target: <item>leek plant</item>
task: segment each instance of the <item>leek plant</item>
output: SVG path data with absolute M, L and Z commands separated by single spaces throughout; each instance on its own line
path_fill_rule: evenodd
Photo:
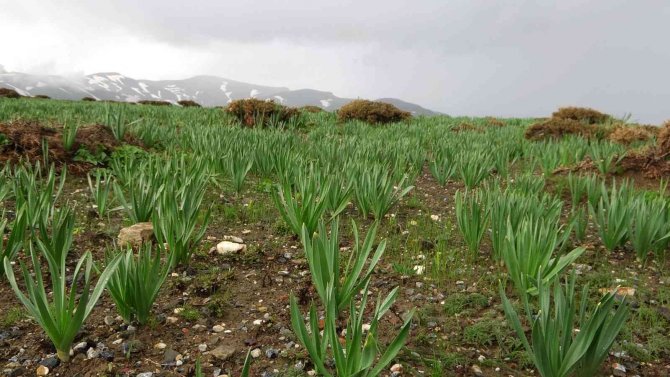
M 501 283 L 500 294 L 507 319 L 526 349 L 541 376 L 546 377 L 566 377 L 570 376 L 587 377 L 596 375 L 614 341 L 621 330 L 629 314 L 628 303 L 617 304 L 614 293 L 609 293 L 602 297 L 594 309 L 588 312 L 588 285 L 583 288 L 579 306 L 575 298 L 575 286 L 576 274 L 573 272 L 563 288 L 558 278 L 553 283 L 553 296 L 552 292 L 552 283 L 537 279 L 539 311 L 535 314 L 529 304 L 525 305 L 527 320 L 531 328 L 530 340 L 526 336 L 520 317 L 507 297 Z
M 455 198 L 456 216 L 458 228 L 469 250 L 472 254 L 476 254 L 479 249 L 480 244 L 489 222 L 490 216 L 490 212 L 484 196 L 480 191 L 465 191 L 467 192 L 456 191 Z
M 111 200 L 110 199 L 110 193 L 114 185 L 112 177 L 108 172 L 97 169 L 94 180 L 89 173 L 87 176 L 88 185 L 92 200 L 95 204 L 95 209 L 99 218 L 103 218 L 108 213 Z
M 143 171 L 140 171 L 136 176 L 127 183 L 128 193 L 129 197 L 127 200 L 124 194 L 122 186 L 115 182 L 113 186 L 116 198 L 121 202 L 122 206 L 126 211 L 132 223 L 137 223 L 150 221 L 155 208 L 159 200 L 164 189 L 166 179 L 158 175 Z
M 662 198 L 647 199 L 643 195 L 633 200 L 630 207 L 631 213 L 628 232 L 631 243 L 638 259 L 646 261 L 649 252 L 654 252 L 659 255 L 664 252 L 666 244 L 661 241 L 669 229 L 668 216 L 668 203 Z
M 58 358 L 64 362 L 69 362 L 71 344 L 102 294 L 107 283 L 120 261 L 118 257 L 109 261 L 93 287 L 92 282 L 93 261 L 90 252 L 86 252 L 79 260 L 71 277 L 66 276 L 66 259 L 69 250 L 62 250 L 58 253 L 53 253 L 60 255 L 59 261 L 39 244 L 42 251 L 42 256 L 47 260 L 52 292 L 47 294 L 44 280 L 38 253 L 30 246 L 30 253 L 33 269 L 32 275 L 21 260 L 20 265 L 27 294 L 20 289 L 9 259 L 5 257 L 3 261 L 7 278 L 12 288 L 19 300 L 26 308 L 28 312 L 44 331 L 56 348 Z M 71 286 L 67 288 L 68 281 Z
M 610 251 L 623 245 L 627 240 L 629 233 L 629 225 L 631 212 L 630 201 L 630 196 L 622 189 L 617 190 L 614 184 L 608 196 L 606 188 L 603 184 L 603 192 L 596 207 L 590 204 L 590 212 L 598 227 L 599 234 L 605 247 Z
M 42 177 L 43 172 L 39 162 L 36 166 L 27 168 L 23 166 L 16 169 L 14 173 L 14 196 L 16 208 L 24 208 L 27 219 L 27 227 L 31 228 L 36 228 L 40 224 L 48 222 L 52 215 L 54 210 L 54 202 L 58 199 L 62 192 L 67 173 L 65 167 L 61 172 L 57 182 L 55 167 L 51 166 L 45 177 Z
M 141 325 L 146 324 L 150 317 L 152 307 L 164 282 L 173 266 L 173 259 L 176 253 L 171 253 L 163 259 L 162 252 L 153 252 L 151 244 L 146 244 L 141 246 L 135 257 L 132 249 L 119 253 L 107 253 L 108 263 L 120 254 L 120 261 L 117 268 L 108 280 L 107 287 L 119 313 L 128 324 L 135 319 Z
M 15 259 L 20 250 L 24 247 L 24 242 L 26 233 L 27 217 L 25 210 L 21 207 L 17 212 L 16 217 L 9 227 L 11 227 L 11 234 L 5 239 L 4 235 L 8 227 L 8 221 L 3 214 L 0 224 L 0 257 L 4 260 L 6 259 L 11 262 Z M 0 267 L 0 277 L 4 276 L 4 262 Z
M 253 159 L 249 156 L 239 151 L 235 151 L 230 155 L 225 156 L 219 160 L 220 167 L 219 169 L 223 174 L 227 175 L 231 183 L 233 189 L 238 196 L 242 191 L 248 172 L 252 169 L 253 163 Z
M 357 207 L 364 216 L 372 215 L 373 218 L 378 221 L 386 215 L 396 203 L 410 192 L 415 187 L 405 184 L 408 178 L 405 174 L 398 180 L 394 179 L 394 175 L 387 170 L 381 165 L 375 165 L 368 169 L 359 170 L 354 189 Z
M 174 255 L 174 265 L 188 264 L 196 246 L 203 238 L 210 220 L 211 206 L 201 218 L 200 209 L 205 189 L 204 183 L 199 182 L 194 184 L 187 184 L 181 188 L 177 195 L 163 195 L 151 219 L 153 225 L 154 233 L 161 251 L 168 252 Z
M 46 223 L 39 223 L 39 235 L 36 240 L 39 247 L 43 252 L 52 256 L 55 260 L 59 261 L 65 257 L 62 253 L 67 253 L 71 248 L 73 240 L 73 231 L 75 223 L 74 213 L 67 207 L 55 211 L 52 219 L 50 223 L 51 232 L 48 231 Z
M 478 151 L 474 152 L 466 151 L 465 150 L 456 155 L 457 169 L 460 176 L 466 187 L 469 189 L 475 188 L 480 183 L 489 175 L 492 166 L 491 159 L 489 154 L 483 154 Z
M 370 322 L 370 327 L 366 334 L 363 328 L 368 297 L 367 284 L 363 290 L 362 300 L 358 308 L 352 301 L 344 340 L 341 344 L 337 328 L 337 312 L 335 300 L 327 299 L 323 336 L 318 330 L 318 319 L 314 305 L 310 306 L 309 321 L 309 330 L 305 324 L 295 298 L 292 294 L 290 300 L 292 326 L 297 338 L 306 349 L 318 373 L 326 377 L 372 377 L 379 376 L 393 360 L 403 346 L 408 336 L 414 311 L 410 312 L 400 330 L 392 340 L 384 352 L 380 356 L 379 333 L 379 322 L 395 301 L 397 294 L 397 287 L 384 300 L 378 300 Z M 334 367 L 334 372 L 325 366 L 330 358 L 328 352 L 330 348 Z M 327 288 L 327 295 L 331 297 L 334 293 L 332 281 Z
M 77 132 L 79 128 L 78 123 L 74 122 L 66 122 L 66 123 L 63 129 L 62 136 L 62 141 L 64 150 L 68 152 L 71 150 L 74 145 L 76 137 Z
M 448 148 L 443 148 L 433 151 L 432 159 L 429 162 L 429 168 L 432 175 L 435 178 L 439 185 L 444 186 L 447 182 L 456 172 L 456 166 L 454 162 L 453 154 Z
M 591 159 L 601 174 L 606 175 L 612 172 L 616 166 L 623 158 L 626 150 L 619 145 L 611 143 L 595 143 L 591 145 L 589 152 Z
M 587 191 L 587 187 L 585 179 L 581 178 L 580 176 L 574 175 L 570 172 L 567 177 L 568 186 L 570 191 L 571 197 L 571 203 L 573 207 L 578 206 L 582 201 Z
M 330 230 L 330 238 L 324 221 L 319 222 L 317 233 L 310 232 L 306 225 L 303 226 L 301 238 L 311 274 L 313 284 L 323 304 L 327 306 L 327 288 L 330 281 L 334 282 L 332 295 L 331 299 L 335 301 L 338 313 L 345 309 L 357 293 L 368 284 L 374 270 L 385 250 L 386 240 L 381 241 L 373 253 L 373 245 L 376 235 L 378 223 L 373 224 L 361 245 L 357 224 L 352 219 L 352 227 L 354 242 L 354 247 L 345 266 L 340 259 L 342 254 L 340 250 L 339 219 L 335 218 L 331 223 Z
M 573 229 L 576 240 L 580 242 L 584 241 L 586 234 L 588 223 L 588 211 L 582 206 L 577 207 L 573 207 L 571 212 L 570 219 L 571 228 Z
M 547 284 L 558 276 L 584 252 L 585 248 L 577 248 L 564 255 L 554 256 L 555 252 L 569 235 L 569 231 L 562 231 L 556 222 L 539 219 L 526 219 L 522 220 L 516 232 L 512 227 L 511 223 L 508 223 L 508 230 L 502 251 L 502 257 L 507 268 L 509 277 L 514 283 L 521 295 L 537 293 L 537 286 L 532 285 L 539 280 Z
M 276 189 L 272 191 L 272 195 L 274 202 L 282 217 L 294 234 L 299 235 L 302 233 L 303 226 L 306 227 L 310 235 L 315 231 L 328 206 L 328 202 L 326 199 L 329 188 L 320 185 L 316 176 L 313 175 L 309 176 L 298 176 L 296 183 L 295 193 L 290 185 L 287 181 L 277 185 Z

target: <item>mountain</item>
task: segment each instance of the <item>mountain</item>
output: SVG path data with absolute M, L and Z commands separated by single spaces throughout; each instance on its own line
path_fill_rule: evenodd
M 131 78 L 115 72 L 98 73 L 77 77 L 71 77 L 7 72 L 0 64 L 0 87 L 13 89 L 25 96 L 46 95 L 52 98 L 61 99 L 78 100 L 84 97 L 91 97 L 101 100 L 111 100 L 133 102 L 144 100 L 161 100 L 175 103 L 181 100 L 193 100 L 205 106 L 216 106 L 225 105 L 233 100 L 247 98 L 270 99 L 287 106 L 297 107 L 309 105 L 317 106 L 329 111 L 336 110 L 354 99 L 338 97 L 331 92 L 309 89 L 291 90 L 285 87 L 274 87 L 251 84 L 214 76 L 198 76 L 181 80 L 147 80 Z M 391 103 L 404 110 L 409 111 L 416 115 L 436 115 L 437 113 L 415 104 L 392 98 L 379 99 Z

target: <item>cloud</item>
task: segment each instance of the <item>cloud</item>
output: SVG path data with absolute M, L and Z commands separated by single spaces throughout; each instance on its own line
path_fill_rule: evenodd
M 666 107 L 670 100 L 670 77 L 666 73 L 670 60 L 666 37 L 670 32 L 670 3 L 664 0 L 634 2 L 622 0 L 502 1 L 493 2 L 483 0 L 357 1 L 255 0 L 242 2 L 218 1 L 102 1 L 78 0 L 49 2 L 26 0 L 7 4 L 0 15 L 0 35 L 12 35 L 4 40 L 0 60 L 10 70 L 58 74 L 79 72 L 118 71 L 127 75 L 152 79 L 185 77 L 200 74 L 212 74 L 260 84 L 329 90 L 340 96 L 372 98 L 397 97 L 452 114 L 520 116 L 546 115 L 560 105 L 590 105 L 615 114 L 632 112 L 634 117 L 647 122 L 659 122 L 668 116 Z

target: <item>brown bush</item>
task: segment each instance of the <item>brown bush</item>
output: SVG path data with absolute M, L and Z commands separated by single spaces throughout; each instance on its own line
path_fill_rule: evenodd
M 531 140 L 540 140 L 550 138 L 560 138 L 566 135 L 579 135 L 585 137 L 590 137 L 595 135 L 595 130 L 593 125 L 584 124 L 572 119 L 550 118 L 550 119 L 536 123 L 527 128 L 525 132 L 525 138 Z
M 670 154 L 670 119 L 662 125 L 660 130 L 658 134 L 657 141 L 659 152 L 666 156 Z
M 52 98 L 46 95 L 35 95 L 34 98 L 41 99 L 50 99 Z
M 80 100 L 83 101 L 88 101 L 93 102 L 98 101 L 95 98 L 91 97 L 84 97 Z
M 614 142 L 624 145 L 630 145 L 636 142 L 641 142 L 649 140 L 653 135 L 648 129 L 642 126 L 631 126 L 621 125 L 616 127 L 615 127 L 613 131 L 609 134 L 608 139 Z
M 172 106 L 172 103 L 167 101 L 149 100 L 143 100 L 136 102 L 139 104 L 145 105 L 160 106 Z
M 486 120 L 488 125 L 491 126 L 497 127 L 501 127 L 505 126 L 505 124 L 502 120 L 492 117 L 487 117 Z
M 73 146 L 70 150 L 64 150 L 62 128 L 53 128 L 44 126 L 35 121 L 18 120 L 6 123 L 0 123 L 0 133 L 4 135 L 7 142 L 0 149 L 0 161 L 9 162 L 16 162 L 20 160 L 26 160 L 30 162 L 41 161 L 44 150 L 41 145 L 46 141 L 48 148 L 49 159 L 57 165 L 69 164 L 77 171 L 84 171 L 91 167 L 86 164 L 73 160 L 78 149 L 83 148 L 91 152 L 102 151 L 108 154 L 121 145 L 106 126 L 100 125 L 94 125 L 84 126 L 78 129 Z
M 358 120 L 373 124 L 383 124 L 403 121 L 411 118 L 411 113 L 399 109 L 394 105 L 382 102 L 365 100 L 355 100 L 339 108 L 337 114 L 340 121 Z
M 299 110 L 303 112 L 316 113 L 324 112 L 325 110 L 320 107 L 311 105 L 307 105 L 299 108 Z
M 201 105 L 194 101 L 190 100 L 181 100 L 177 103 L 183 107 L 202 107 Z
M 21 98 L 22 96 L 16 91 L 12 89 L 4 88 L 0 88 L 0 98 Z
M 462 122 L 457 126 L 450 129 L 454 132 L 483 132 L 482 128 L 472 124 L 473 123 L 466 122 Z
M 598 124 L 606 122 L 611 119 L 611 116 L 590 108 L 572 107 L 564 107 L 560 108 L 552 114 L 553 118 L 573 120 L 584 123 L 589 124 Z
M 245 127 L 253 127 L 262 122 L 262 127 L 266 127 L 271 126 L 271 122 L 275 121 L 282 122 L 287 122 L 289 119 L 298 114 L 298 110 L 294 108 L 290 108 L 276 103 L 273 101 L 266 101 L 253 98 L 236 100 L 229 103 L 225 110 L 228 113 L 234 115 Z

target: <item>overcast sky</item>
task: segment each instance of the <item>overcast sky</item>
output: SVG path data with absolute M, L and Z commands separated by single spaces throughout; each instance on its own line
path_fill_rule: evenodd
M 337 96 L 369 98 L 396 97 L 454 115 L 534 116 L 548 114 L 559 106 L 572 105 L 591 106 L 616 115 L 630 113 L 639 121 L 658 123 L 670 117 L 670 0 L 519 1 L 489 0 L 357 0 L 263 0 L 247 1 L 105 0 L 0 0 L 0 62 L 7 70 L 32 73 L 75 74 L 114 71 L 136 78 L 151 79 L 184 78 L 205 73 L 251 83 L 333 91 Z

